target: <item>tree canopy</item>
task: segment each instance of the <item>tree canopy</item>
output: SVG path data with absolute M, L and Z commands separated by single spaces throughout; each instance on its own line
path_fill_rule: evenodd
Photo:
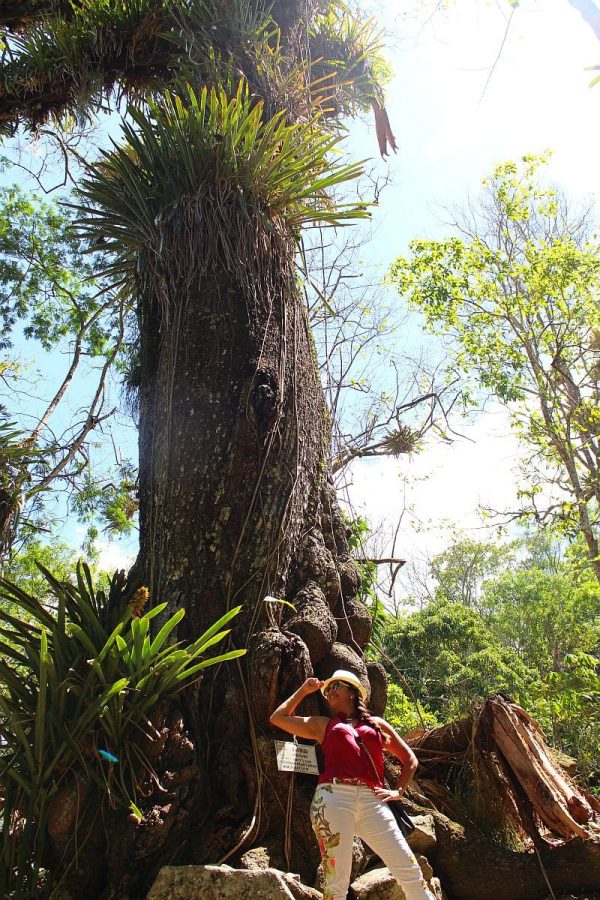
M 436 241 L 418 239 L 411 243 L 412 257 L 397 259 L 389 276 L 401 294 L 423 313 L 428 329 L 453 337 L 453 366 L 484 392 L 490 392 L 510 406 L 516 431 L 529 453 L 529 482 L 522 490 L 525 514 L 560 526 L 570 537 L 584 536 L 591 562 L 600 579 L 600 561 L 598 540 L 600 433 L 599 403 L 600 351 L 600 252 L 590 212 L 575 214 L 557 192 L 539 181 L 545 157 L 525 156 L 520 163 L 502 163 L 486 181 L 478 209 L 456 220 L 460 235 Z

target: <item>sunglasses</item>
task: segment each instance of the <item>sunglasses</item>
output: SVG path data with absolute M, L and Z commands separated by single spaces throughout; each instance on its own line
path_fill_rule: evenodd
M 325 697 L 333 688 L 338 689 L 342 686 L 347 688 L 349 687 L 347 683 L 343 681 L 331 681 L 325 691 Z

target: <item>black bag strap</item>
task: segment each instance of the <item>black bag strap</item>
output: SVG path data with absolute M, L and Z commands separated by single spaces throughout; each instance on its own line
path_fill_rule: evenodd
M 351 726 L 355 739 L 361 750 L 364 750 L 367 755 L 372 768 L 374 773 L 376 782 L 379 783 L 380 781 L 380 777 L 378 773 L 371 754 L 363 740 L 363 739 L 353 726 Z
M 404 838 L 408 838 L 415 829 L 415 825 L 406 812 L 401 800 L 388 801 L 388 806 L 392 812 L 401 831 Z M 379 777 L 372 757 L 361 736 L 353 728 L 355 739 L 362 750 L 363 748 L 368 757 L 377 781 L 379 781 Z

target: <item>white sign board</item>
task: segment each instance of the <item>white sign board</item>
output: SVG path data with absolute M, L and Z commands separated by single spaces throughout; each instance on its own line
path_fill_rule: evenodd
M 278 771 L 290 771 L 308 774 L 319 774 L 315 746 L 299 744 L 293 742 L 281 741 L 274 741 L 277 760 Z

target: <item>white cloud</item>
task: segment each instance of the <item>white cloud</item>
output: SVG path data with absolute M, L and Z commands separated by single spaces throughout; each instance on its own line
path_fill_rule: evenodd
M 391 458 L 354 462 L 351 473 L 352 482 L 349 493 L 354 511 L 365 516 L 371 525 L 392 527 L 403 516 L 396 549 L 400 556 L 410 561 L 423 556 L 431 556 L 447 547 L 458 529 L 483 540 L 491 537 L 495 526 L 481 517 L 481 507 L 502 511 L 517 508 L 516 487 L 518 476 L 519 445 L 510 430 L 509 413 L 497 403 L 480 415 L 475 423 L 461 429 L 466 439 L 456 439 L 452 445 L 434 444 L 413 457 Z
M 126 545 L 112 541 L 100 539 L 96 541 L 95 546 L 99 553 L 98 567 L 102 570 L 111 573 L 117 570 L 123 569 L 127 572 L 134 561 L 138 551 L 130 545 Z

